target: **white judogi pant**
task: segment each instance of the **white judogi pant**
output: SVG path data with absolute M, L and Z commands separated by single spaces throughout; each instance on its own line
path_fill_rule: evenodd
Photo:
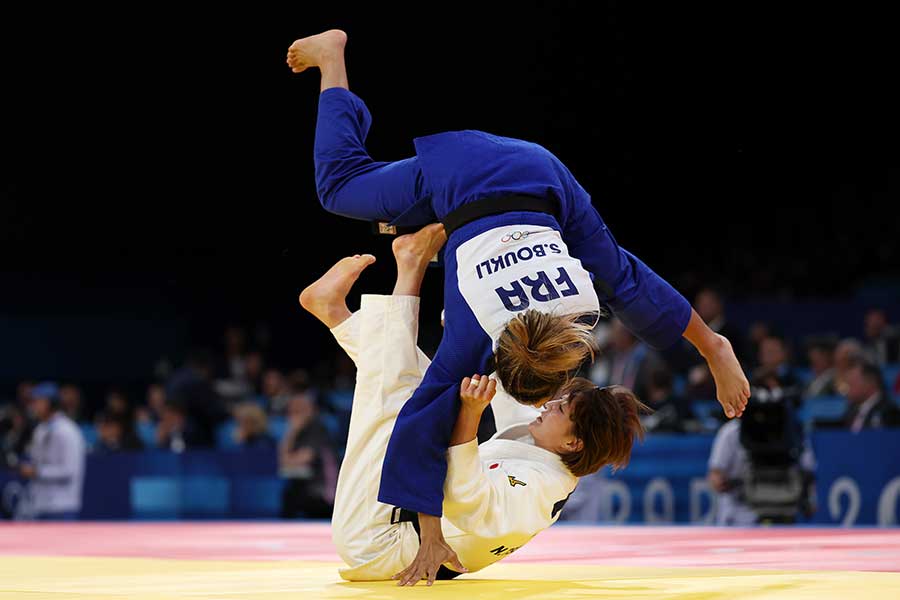
M 357 365 L 357 379 L 346 452 L 338 480 L 332 526 L 333 539 L 340 557 L 350 566 L 339 571 L 346 580 L 385 580 L 410 565 L 418 550 L 419 538 L 410 522 L 390 524 L 394 507 L 377 501 L 385 452 L 399 411 L 421 381 L 430 361 L 416 346 L 419 301 L 417 297 L 363 295 L 361 309 L 331 332 Z M 559 511 L 578 481 L 555 454 L 532 444 L 526 425 L 539 413 L 536 409 L 518 404 L 504 392 L 498 392 L 492 403 L 498 433 L 479 447 L 475 440 L 448 449 L 448 471 L 444 491 L 442 527 L 445 539 L 471 573 L 508 556 L 558 519 Z
M 349 567 L 339 571 L 342 577 L 349 580 L 384 579 L 402 570 L 412 562 L 418 550 L 419 540 L 411 522 L 390 524 L 393 507 L 377 501 L 383 461 L 394 423 L 402 407 L 420 382 L 430 360 L 417 348 L 419 298 L 408 296 L 385 296 L 363 295 L 360 310 L 332 330 L 333 335 L 357 366 L 357 378 L 346 450 L 338 479 L 332 523 L 332 537 L 339 555 Z

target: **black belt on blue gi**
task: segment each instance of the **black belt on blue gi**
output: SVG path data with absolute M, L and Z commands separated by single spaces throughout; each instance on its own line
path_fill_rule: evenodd
M 516 194 L 485 198 L 467 203 L 452 211 L 442 219 L 448 238 L 456 230 L 466 224 L 483 217 L 516 211 L 542 212 L 557 217 L 559 210 L 557 199 Z
M 415 530 L 421 541 L 420 527 L 417 513 L 398 507 L 393 508 L 390 524 L 395 524 L 403 522 L 411 522 Z M 441 565 L 436 575 L 436 580 L 448 580 L 458 577 L 461 573 L 449 569 L 443 565 Z
M 483 217 L 515 211 L 542 212 L 558 218 L 559 206 L 557 199 L 517 194 L 511 194 L 480 199 L 463 205 L 452 211 L 442 219 L 448 237 L 456 230 L 466 224 Z M 382 222 L 372 222 L 373 233 L 388 235 L 400 235 L 417 231 L 421 228 L 414 226 L 397 226 Z

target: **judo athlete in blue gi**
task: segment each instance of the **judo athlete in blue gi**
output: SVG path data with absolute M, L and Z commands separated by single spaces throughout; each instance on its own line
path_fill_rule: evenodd
M 498 394 L 507 393 L 520 402 L 538 406 L 550 399 L 589 351 L 578 345 L 580 326 L 572 315 L 598 314 L 603 303 L 638 337 L 654 348 L 667 348 L 684 336 L 705 356 L 716 383 L 718 398 L 729 418 L 741 415 L 749 395 L 749 385 L 727 339 L 712 332 L 681 295 L 636 257 L 619 246 L 576 178 L 553 154 L 536 144 L 477 131 L 449 132 L 415 139 L 416 156 L 395 162 L 374 162 L 364 144 L 372 117 L 363 101 L 349 90 L 343 54 L 347 35 L 335 29 L 293 42 L 286 61 L 295 73 L 317 66 L 322 76 L 315 144 L 316 182 L 321 203 L 328 211 L 358 219 L 389 222 L 402 227 L 418 227 L 441 221 L 449 238 L 444 250 L 445 282 L 445 327 L 441 344 L 420 386 L 398 416 L 384 460 L 378 501 L 419 513 L 422 542 L 413 565 L 424 570 L 440 558 L 440 521 L 448 443 L 459 408 L 459 382 L 463 376 L 497 370 Z

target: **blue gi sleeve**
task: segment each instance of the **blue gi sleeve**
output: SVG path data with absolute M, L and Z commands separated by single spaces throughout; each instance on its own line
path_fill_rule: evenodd
M 441 342 L 430 366 L 425 373 L 421 384 L 404 406 L 397 417 L 384 458 L 378 501 L 421 513 L 438 516 L 442 514 L 444 480 L 447 472 L 447 451 L 460 406 L 459 386 L 463 378 L 475 374 L 486 374 L 493 354 L 492 341 L 481 327 L 459 291 L 456 278 L 457 266 L 455 252 L 451 246 L 445 255 L 445 327 Z
M 631 332 L 652 347 L 660 350 L 670 347 L 680 339 L 690 320 L 691 308 L 689 302 L 666 281 L 635 256 L 619 246 L 592 203 L 590 197 L 569 172 L 563 192 L 562 205 L 563 235 L 571 255 L 581 261 L 583 265 L 594 277 L 599 299 L 606 304 Z

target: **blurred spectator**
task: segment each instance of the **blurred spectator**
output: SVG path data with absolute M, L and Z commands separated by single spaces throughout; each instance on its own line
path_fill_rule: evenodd
M 884 387 L 881 370 L 874 362 L 862 361 L 851 368 L 847 377 L 847 391 L 846 396 L 849 403 L 848 410 L 844 418 L 844 422 L 849 429 L 855 433 L 864 429 L 900 426 L 900 410 L 889 398 Z
M 166 392 L 163 385 L 156 383 L 148 385 L 145 398 L 146 406 L 139 407 L 136 412 L 136 417 L 138 421 L 146 423 L 157 423 L 161 420 L 163 411 L 166 403 Z
M 172 399 L 166 401 L 159 424 L 156 431 L 158 447 L 178 453 L 185 451 L 186 449 L 204 445 L 193 424 L 190 420 L 183 404 L 176 400 Z
M 649 373 L 663 362 L 659 355 L 635 337 L 617 318 L 612 322 L 607 346 L 601 354 L 601 358 L 595 362 L 591 371 L 591 378 L 598 386 L 622 385 L 634 391 L 637 396 L 642 399 L 646 397 L 649 377 Z
M 16 403 L 23 411 L 27 411 L 30 403 L 31 396 L 31 392 L 35 384 L 35 382 L 28 380 L 24 380 L 17 385 L 16 392 Z
M 771 325 L 763 321 L 757 321 L 750 326 L 746 343 L 744 355 L 747 364 L 742 364 L 747 371 L 751 371 L 755 368 L 759 366 L 759 356 L 760 346 L 763 340 L 773 335 L 773 329 Z
M 59 387 L 60 403 L 60 410 L 74 422 L 80 423 L 86 420 L 83 411 L 83 400 L 81 391 L 79 387 L 71 382 L 63 385 Z
M 173 373 L 167 384 L 166 391 L 167 403 L 183 411 L 191 427 L 191 437 L 194 445 L 207 446 L 214 445 L 216 427 L 228 417 L 223 403 L 212 387 L 213 362 L 211 354 L 205 350 L 194 350 L 189 355 L 186 365 Z
M 245 354 L 246 334 L 243 328 L 233 325 L 226 328 L 224 335 L 224 364 L 222 368 L 221 377 L 222 378 L 234 381 L 245 381 Z
M 262 353 L 256 349 L 247 353 L 245 361 L 245 378 L 250 394 L 256 396 L 262 394 L 262 381 L 265 361 Z
M 835 370 L 834 385 L 836 392 L 842 395 L 847 395 L 848 389 L 848 383 L 847 381 L 850 370 L 859 362 L 863 359 L 864 355 L 862 345 L 856 340 L 852 338 L 846 338 L 839 342 L 835 350 L 834 357 Z
M 745 348 L 745 343 L 742 333 L 728 322 L 722 295 L 719 291 L 711 287 L 705 287 L 696 295 L 694 309 L 711 330 L 727 338 L 731 343 L 740 360 Z
M 864 349 L 879 366 L 900 362 L 900 331 L 888 324 L 886 312 L 879 308 L 873 308 L 866 313 L 864 321 L 865 345 Z
M 711 330 L 727 338 L 731 344 L 739 360 L 744 363 L 743 355 L 746 349 L 746 343 L 741 332 L 727 321 L 723 297 L 720 291 L 712 287 L 707 286 L 700 289 L 695 298 L 694 309 Z M 708 368 L 695 368 L 706 366 L 706 362 L 693 345 L 683 339 L 672 348 L 664 352 L 664 356 L 672 369 L 677 372 L 687 374 L 695 381 L 695 385 L 707 388 L 714 385 Z M 699 395 L 708 396 L 708 391 Z
M 326 429 L 318 418 L 316 407 L 309 393 L 302 392 L 293 394 L 290 400 L 287 414 L 289 425 L 279 445 L 279 469 L 281 476 L 287 479 L 282 498 L 282 518 L 306 517 L 311 518 L 330 518 L 333 507 L 338 465 Z
M 717 495 L 715 525 L 744 526 L 754 525 L 757 521 L 757 514 L 740 498 L 739 489 L 748 465 L 746 453 L 740 443 L 740 419 L 734 419 L 721 426 L 714 439 L 708 464 L 708 473 L 707 478 L 710 486 Z
M 85 442 L 77 425 L 59 410 L 59 388 L 54 384 L 49 382 L 36 385 L 32 390 L 29 411 L 38 422 L 28 448 L 29 460 L 19 465 L 20 476 L 30 480 L 28 499 L 20 509 L 29 515 L 43 520 L 75 520 L 80 512 L 82 503 L 82 490 L 85 466 Z
M 288 383 L 281 371 L 274 369 L 267 369 L 263 375 L 262 390 L 266 406 L 271 414 L 284 414 L 291 399 L 291 391 L 288 386 Z
M 794 387 L 800 383 L 790 363 L 790 355 L 787 344 L 783 338 L 775 335 L 770 335 L 759 341 L 758 369 L 773 373 L 783 387 Z
M 673 376 L 671 371 L 663 365 L 655 367 L 649 374 L 646 397 L 643 401 L 653 410 L 652 414 L 642 416 L 641 420 L 644 427 L 648 432 L 658 432 L 681 433 L 686 431 L 685 422 L 693 418 L 692 412 L 686 400 L 682 397 L 676 395 L 673 390 Z
M 287 377 L 287 383 L 290 389 L 295 392 L 308 390 L 311 385 L 310 376 L 308 371 L 301 368 L 291 370 Z
M 807 347 L 807 356 L 812 375 L 812 379 L 807 383 L 802 394 L 803 398 L 819 396 L 826 396 L 836 394 L 835 379 L 836 374 L 834 362 L 835 343 L 831 340 L 823 338 L 810 340 Z
M 136 411 L 125 392 L 117 388 L 113 388 L 107 393 L 105 411 L 111 418 L 115 418 L 123 429 L 122 434 L 123 443 L 131 450 L 135 445 L 142 446 L 141 442 L 136 430 Z
M 685 392 L 688 402 L 697 401 L 707 401 L 717 399 L 715 382 L 707 363 L 697 364 L 689 370 L 686 383 Z
M 111 388 L 106 396 L 105 409 L 112 414 L 126 419 L 133 416 L 133 409 L 126 394 L 121 390 L 117 388 Z
M 235 435 L 237 443 L 244 448 L 274 448 L 276 444 L 275 440 L 268 432 L 268 423 L 266 414 L 260 406 L 253 402 L 243 402 L 235 407 L 235 417 L 237 424 Z
M 101 411 L 95 419 L 98 435 L 98 439 L 92 451 L 102 454 L 124 451 L 137 451 L 143 449 L 143 444 L 134 432 L 134 428 L 127 423 L 122 415 L 112 413 L 108 411 Z
M 0 406 L 0 454 L 0 467 L 16 468 L 25 452 L 27 444 L 31 436 L 31 427 L 25 410 L 15 403 Z

